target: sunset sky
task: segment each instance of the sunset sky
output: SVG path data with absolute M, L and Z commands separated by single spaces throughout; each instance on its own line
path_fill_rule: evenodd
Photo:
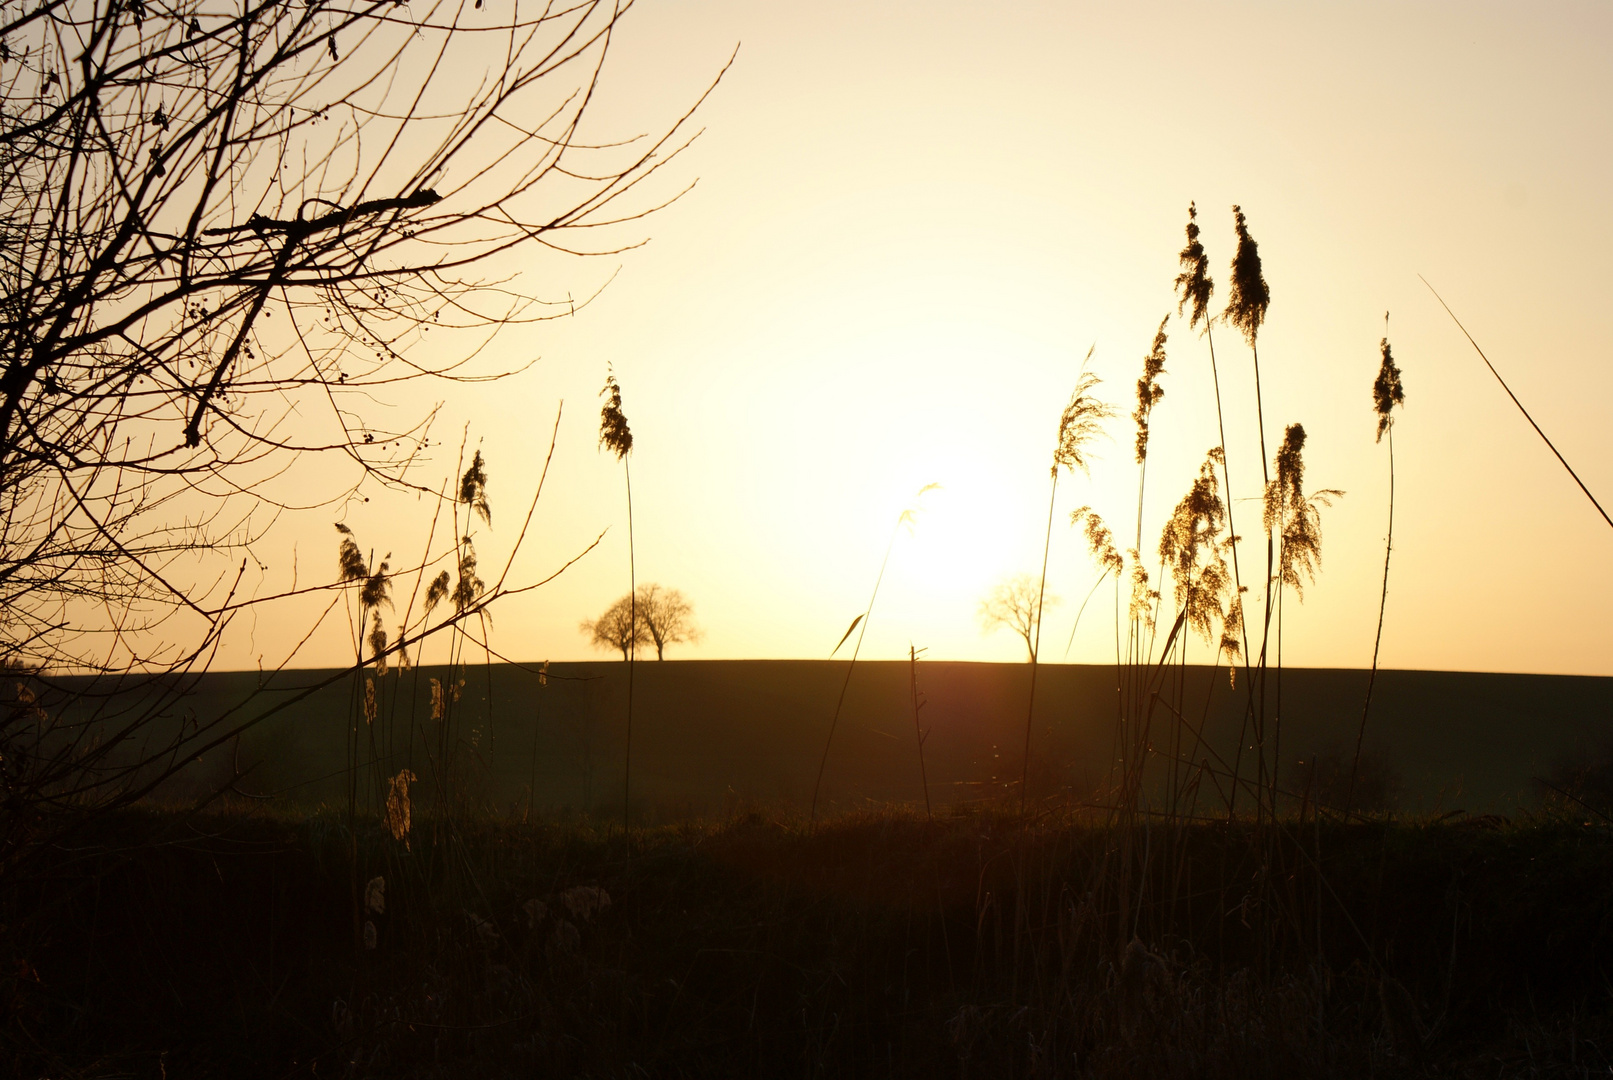
M 895 659 L 915 643 L 932 659 L 1022 660 L 1024 648 L 1008 633 L 982 634 L 975 606 L 997 579 L 1039 568 L 1056 425 L 1087 350 L 1119 417 L 1091 475 L 1062 478 L 1052 542 L 1044 658 L 1059 661 L 1095 572 L 1067 512 L 1091 503 L 1130 545 L 1138 482 L 1131 452 L 1134 384 L 1160 317 L 1172 313 L 1142 529 L 1145 554 L 1216 436 L 1207 342 L 1176 317 L 1172 288 L 1189 202 L 1196 199 L 1222 307 L 1238 202 L 1259 245 L 1273 300 L 1260 343 L 1268 450 L 1292 421 L 1308 430 L 1306 484 L 1348 493 L 1325 515 L 1322 575 L 1286 613 L 1284 660 L 1295 665 L 1366 666 L 1377 614 L 1387 510 L 1388 446 L 1375 443 L 1370 394 L 1385 315 L 1408 398 L 1395 430 L 1398 502 L 1382 661 L 1387 667 L 1613 674 L 1613 534 L 1507 399 L 1418 275 L 1439 290 L 1603 504 L 1613 506 L 1613 260 L 1613 8 L 1605 4 L 905 4 L 639 0 L 615 40 L 592 130 L 601 140 L 654 129 L 681 113 L 739 47 L 737 60 L 698 117 L 704 133 L 642 196 L 646 206 L 699 178 L 688 196 L 618 235 L 647 247 L 589 261 L 533 260 L 519 286 L 549 300 L 606 291 L 573 318 L 506 330 L 492 358 L 532 368 L 499 384 L 434 390 L 447 401 L 439 431 L 455 445 L 465 422 L 488 458 L 495 528 L 477 534 L 486 562 L 501 563 L 537 477 L 557 407 L 565 408 L 548 487 L 511 579 L 543 577 L 608 528 L 605 542 L 556 582 L 497 609 L 493 644 L 519 661 L 597 658 L 577 626 L 628 590 L 627 525 L 621 465 L 596 448 L 601 385 L 612 364 L 637 443 L 631 460 L 638 579 L 681 589 L 694 604 L 704 641 L 668 650 L 674 658 L 825 657 L 867 599 L 895 520 L 915 491 L 934 481 L 914 530 L 897 538 L 862 655 Z M 371 501 L 279 523 L 262 589 L 284 586 L 294 558 L 304 581 L 335 572 L 335 519 L 368 544 L 418 548 L 428 515 L 420 503 L 375 493 Z M 1240 532 L 1257 531 L 1259 468 L 1250 352 L 1232 330 L 1215 331 Z M 222 660 L 228 667 L 278 663 L 307 630 L 306 611 L 287 608 L 238 627 Z M 1113 659 L 1113 596 L 1105 585 L 1083 618 L 1068 660 Z M 296 655 L 297 666 L 342 662 L 345 626 L 330 625 Z M 452 446 L 422 468 L 422 479 L 453 472 Z

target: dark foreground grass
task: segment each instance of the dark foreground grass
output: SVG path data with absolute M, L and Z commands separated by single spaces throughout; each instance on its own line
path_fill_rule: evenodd
M 1088 822 L 968 813 L 932 822 L 885 810 L 807 828 L 758 816 L 637 833 L 628 844 L 582 824 L 530 827 L 490 819 L 459 826 L 418 818 L 408 850 L 375 825 L 353 837 L 337 819 L 285 820 L 239 813 L 200 818 L 151 811 L 105 820 L 4 898 L 3 1074 L 30 1076 L 803 1076 L 1025 1077 L 1606 1076 L 1613 1061 L 1613 838 L 1605 828 L 1563 819 L 1290 826 L 1277 838 L 1219 825 L 1121 830 Z M 364 910 L 365 888 L 384 878 L 384 913 Z

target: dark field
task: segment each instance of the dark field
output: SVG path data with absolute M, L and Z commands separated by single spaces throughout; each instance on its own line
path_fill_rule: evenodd
M 935 820 L 887 812 L 845 816 L 811 831 L 748 814 L 720 824 L 637 831 L 631 844 L 581 828 L 421 819 L 407 848 L 371 824 L 351 834 L 337 817 L 133 814 L 105 820 L 34 878 L 7 913 L 7 957 L 2 1072 L 21 1077 L 1031 1077 L 1604 1077 L 1613 1063 L 1613 840 L 1605 829 L 1558 818 L 1502 826 L 1483 820 L 1290 828 L 1274 843 L 1245 827 L 1119 830 L 1081 822 L 965 812 Z M 374 878 L 385 879 L 384 912 L 359 907 Z
M 0 1074 L 24 1077 L 1158 1077 L 1587 1077 L 1613 1074 L 1613 777 L 1606 766 L 1613 679 L 1381 672 L 1361 788 L 1380 809 L 1347 816 L 1333 811 L 1360 717 L 1361 671 L 1284 671 L 1283 788 L 1276 819 L 1245 802 L 1231 824 L 1210 768 L 1172 810 L 1157 808 L 1166 742 L 1199 723 L 1162 725 L 1140 795 L 1117 799 L 1106 772 L 1115 744 L 1113 670 L 1051 666 L 1040 677 L 1027 810 L 1018 809 L 1028 667 L 921 663 L 918 674 L 933 819 L 925 813 L 907 664 L 859 664 L 829 759 L 818 822 L 805 814 L 845 665 L 819 662 L 642 663 L 635 692 L 632 829 L 621 825 L 626 674 L 621 664 L 554 665 L 546 678 L 511 666 L 468 669 L 457 702 L 441 669 L 379 677 L 368 721 L 363 682 L 344 675 L 305 700 L 294 696 L 333 673 L 293 672 L 256 693 L 257 675 L 204 675 L 186 700 L 193 716 L 270 714 L 237 742 L 218 746 L 142 807 L 33 821 L 0 902 Z M 1244 700 L 1221 674 L 1189 669 L 1174 699 L 1208 708 L 1203 744 L 1182 749 L 1184 762 L 1235 757 Z M 413 772 L 412 821 L 386 798 L 403 771 Z M 431 679 L 447 686 L 443 721 L 432 719 Z
M 1613 678 L 1387 671 L 1379 673 L 1365 745 L 1369 771 L 1386 784 L 1386 805 L 1417 814 L 1461 810 L 1507 814 L 1539 802 L 1537 779 L 1613 746 Z M 633 753 L 634 804 L 651 817 L 720 813 L 739 805 L 805 809 L 844 674 L 843 661 L 673 661 L 637 665 Z M 620 814 L 626 686 L 625 664 L 553 664 L 546 686 L 531 672 L 504 665 L 467 669 L 455 738 L 472 761 L 471 776 L 489 808 L 538 810 Z M 937 805 L 994 800 L 1019 785 L 1029 673 L 1028 665 L 919 663 L 931 796 Z M 854 673 L 825 774 L 823 796 L 833 811 L 923 799 L 906 663 L 862 662 Z M 272 718 L 192 773 L 191 787 L 227 780 L 233 762 L 247 771 L 240 789 L 311 805 L 345 799 L 343 734 L 358 711 L 353 680 L 344 680 Z M 1031 775 L 1031 798 L 1085 797 L 1104 782 L 1114 747 L 1115 690 L 1113 668 L 1045 664 L 1039 673 Z M 1367 672 L 1347 669 L 1296 669 L 1281 674 L 1283 768 L 1322 758 L 1323 770 L 1350 764 L 1361 714 Z M 424 746 L 403 734 L 429 726 L 429 681 L 440 669 L 417 669 L 383 679 L 378 724 L 387 732 L 373 744 L 380 768 L 426 774 Z M 1208 694 L 1205 741 L 1228 762 L 1234 758 L 1247 695 L 1229 687 L 1226 673 L 1188 668 L 1184 698 L 1194 724 Z M 203 675 L 191 700 L 199 717 L 249 698 L 248 716 L 327 673 L 290 671 L 253 699 L 254 673 Z M 1276 703 L 1279 681 L 1272 675 L 1267 696 Z

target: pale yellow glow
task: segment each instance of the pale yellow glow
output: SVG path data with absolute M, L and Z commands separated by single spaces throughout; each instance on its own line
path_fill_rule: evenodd
M 1348 492 L 1326 517 L 1323 577 L 1286 613 L 1287 663 L 1362 667 L 1369 659 L 1383 564 L 1387 447 L 1374 443 L 1369 391 L 1386 309 L 1408 396 L 1396 433 L 1396 544 L 1382 657 L 1387 666 L 1613 674 L 1613 538 L 1497 388 L 1416 275 L 1438 285 L 1604 504 L 1613 503 L 1613 324 L 1606 316 L 1613 228 L 1605 184 L 1613 166 L 1613 10 L 1603 5 L 1069 5 L 639 3 L 620 42 L 601 118 L 632 133 L 674 114 L 742 41 L 740 60 L 704 114 L 705 133 L 665 186 L 700 176 L 694 192 L 648 224 L 651 247 L 589 264 L 539 263 L 525 287 L 550 298 L 584 294 L 622 267 L 604 296 L 574 319 L 510 331 L 494 347 L 510 363 L 543 358 L 518 380 L 453 396 L 439 429 L 455 445 L 466 421 L 489 457 L 497 527 L 480 542 L 498 552 L 532 489 L 558 401 L 567 412 L 538 527 L 515 573 L 541 576 L 609 527 L 606 542 L 565 578 L 499 612 L 494 643 L 522 661 L 592 657 L 576 625 L 628 589 L 622 469 L 594 447 L 605 363 L 616 369 L 638 445 L 632 460 L 638 577 L 684 590 L 708 636 L 671 657 L 823 657 L 866 602 L 894 520 L 919 486 L 939 481 L 912 533 L 898 536 L 862 654 L 893 659 L 915 643 L 937 658 L 1017 660 L 1022 650 L 1009 634 L 981 635 L 974 608 L 995 579 L 1039 568 L 1047 520 L 1049 458 L 1058 417 L 1087 348 L 1121 417 L 1093 475 L 1061 478 L 1047 581 L 1064 602 L 1049 611 L 1044 655 L 1058 660 L 1094 574 L 1067 512 L 1091 503 L 1130 547 L 1137 524 L 1129 410 L 1142 356 L 1171 296 L 1188 201 L 1198 200 L 1223 303 L 1233 201 L 1247 209 L 1274 298 L 1260 348 L 1269 452 L 1289 421 L 1308 428 L 1308 482 Z M 1142 526 L 1144 554 L 1216 436 L 1207 342 L 1173 317 Z M 1229 330 L 1216 333 L 1236 497 L 1252 500 L 1261 483 L 1250 352 Z M 423 533 L 420 504 L 378 496 L 346 519 L 368 537 Z M 227 661 L 244 667 L 285 653 L 304 625 L 290 614 L 232 641 Z M 307 576 L 332 572 L 334 543 L 325 518 L 277 528 Z M 1113 659 L 1113 599 L 1105 586 L 1083 620 L 1070 660 Z M 343 655 L 336 632 L 316 639 L 298 662 L 333 662 Z M 1238 502 L 1240 532 L 1256 532 L 1258 505 Z

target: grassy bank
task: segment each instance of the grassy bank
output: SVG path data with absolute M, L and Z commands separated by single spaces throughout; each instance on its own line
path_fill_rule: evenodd
M 375 823 L 353 835 L 335 816 L 292 819 L 234 811 L 201 818 L 150 811 L 101 820 L 5 900 L 4 1071 L 13 1076 L 1127 1076 L 1606 1075 L 1612 1058 L 1613 838 L 1604 827 L 1559 817 L 1336 824 L 1294 821 L 1261 831 L 1214 824 L 1122 828 L 1050 815 L 1030 823 L 984 811 L 935 819 L 884 809 L 807 828 L 758 814 L 634 833 L 631 844 L 589 826 L 417 819 L 407 848 Z

